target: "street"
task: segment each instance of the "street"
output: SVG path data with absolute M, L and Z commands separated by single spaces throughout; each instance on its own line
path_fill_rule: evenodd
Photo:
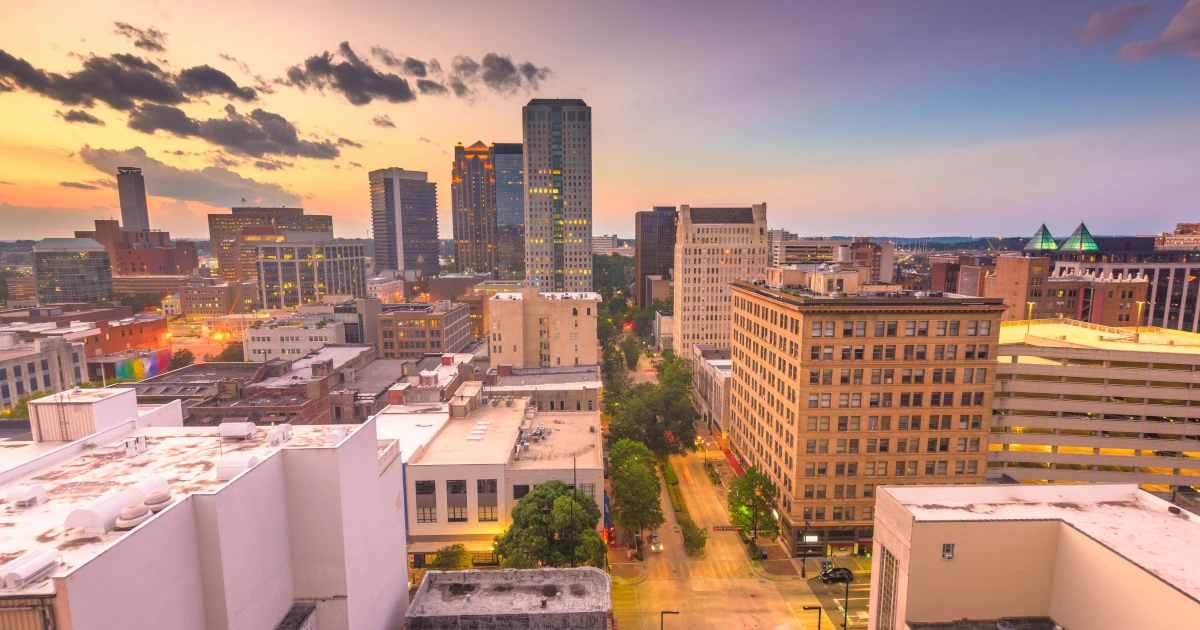
M 712 532 L 712 526 L 729 524 L 724 489 L 712 485 L 703 469 L 704 453 L 694 452 L 670 458 L 680 478 L 681 489 L 691 517 L 710 534 L 703 558 L 688 558 L 664 484 L 662 499 L 667 522 L 659 529 L 665 547 L 661 553 L 649 552 L 635 579 L 615 579 L 613 589 L 614 613 L 622 630 L 658 628 L 661 610 L 679 610 L 679 615 L 668 615 L 661 620 L 665 628 L 729 629 L 734 628 L 789 629 L 817 629 L 815 612 L 804 611 L 802 607 L 820 605 L 824 610 L 822 629 L 833 630 L 842 626 L 841 602 L 844 585 L 822 585 L 815 579 L 820 561 L 809 559 L 810 582 L 801 581 L 797 562 L 784 559 L 771 560 L 771 572 L 751 563 L 736 532 Z M 848 559 L 838 559 L 838 565 L 846 565 L 855 572 L 855 582 L 851 586 L 851 627 L 865 627 L 869 572 L 862 572 L 859 565 Z M 708 450 L 709 460 L 724 458 L 720 451 Z

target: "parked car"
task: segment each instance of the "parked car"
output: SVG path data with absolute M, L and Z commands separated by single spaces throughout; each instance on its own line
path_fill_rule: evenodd
M 651 551 L 659 552 L 663 552 L 663 546 L 661 538 L 658 532 L 652 532 L 649 537 L 649 546 Z
M 833 568 L 824 571 L 818 576 L 821 582 L 826 583 L 849 582 L 853 581 L 853 574 L 850 569 L 842 568 Z

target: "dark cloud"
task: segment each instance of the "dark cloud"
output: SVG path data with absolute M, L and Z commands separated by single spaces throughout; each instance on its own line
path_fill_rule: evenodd
M 7 185 L 11 186 L 12 185 L 16 185 L 11 182 L 0 180 L 0 185 Z
M 158 197 L 165 197 L 183 201 L 195 201 L 217 207 L 231 207 L 240 204 L 239 199 L 244 198 L 253 205 L 292 205 L 300 202 L 299 196 L 273 183 L 261 182 L 240 175 L 227 169 L 213 166 L 195 170 L 177 168 L 148 157 L 144 149 L 137 147 L 123 151 L 85 147 L 78 152 L 84 162 L 103 173 L 115 173 L 118 166 L 132 166 L 142 168 L 146 179 L 148 194 Z
M 231 104 L 225 107 L 226 118 L 201 120 L 191 119 L 184 111 L 173 107 L 145 105 L 130 114 L 129 127 L 145 133 L 163 130 L 180 137 L 197 137 L 233 153 L 258 158 L 269 155 L 278 155 L 319 159 L 333 159 L 339 156 L 338 146 L 329 140 L 310 141 L 300 139 L 296 127 L 282 116 L 256 108 L 248 114 L 241 114 Z
M 386 128 L 395 128 L 396 126 L 391 120 L 389 115 L 380 115 L 372 118 L 370 122 L 377 127 Z
M 72 109 L 65 112 L 60 111 L 56 111 L 55 115 L 67 122 L 76 123 L 81 123 L 105 126 L 106 123 L 102 120 L 85 111 Z
M 410 57 L 405 59 L 404 64 L 404 69 L 408 74 L 422 78 L 427 76 L 427 71 L 425 62 Z
M 304 90 L 310 87 L 323 91 L 329 89 L 340 93 L 352 104 L 360 106 L 369 104 L 376 99 L 381 99 L 394 103 L 411 102 L 416 96 L 407 80 L 393 73 L 380 72 L 356 54 L 347 42 L 341 42 L 336 55 L 327 51 L 310 57 L 302 64 L 289 68 L 285 78 L 277 81 Z
M 229 168 L 241 166 L 241 162 L 237 160 L 230 158 L 223 154 L 219 153 L 211 157 L 212 163 L 216 166 Z
M 1092 15 L 1079 37 L 1080 43 L 1091 44 L 1110 40 L 1130 32 L 1138 21 L 1153 11 L 1149 4 L 1141 3 L 1137 4 L 1128 4 L 1111 10 L 1099 12 Z
M 464 81 L 474 80 L 479 71 L 481 65 L 468 56 L 456 56 L 452 62 L 452 75 Z
M 64 181 L 59 183 L 60 187 L 74 188 L 88 190 L 97 190 L 100 188 L 97 186 L 85 183 Z
M 167 34 L 153 27 L 145 29 L 140 29 L 123 22 L 114 22 L 115 33 L 123 36 L 132 41 L 135 47 L 154 52 L 165 52 L 165 42 Z
M 356 162 L 350 161 L 352 162 L 348 162 L 348 166 L 359 168 L 364 168 L 362 164 Z
M 420 137 L 419 136 L 418 141 L 424 143 L 432 143 L 432 141 L 425 137 Z
M 1118 53 L 1117 58 L 1126 61 L 1140 61 L 1163 56 L 1182 55 L 1200 61 L 1200 0 L 1190 0 L 1174 17 L 1156 40 L 1130 42 L 1125 44 Z
M 546 67 L 539 68 L 534 64 L 530 62 L 525 62 L 520 65 L 520 73 L 524 76 L 526 81 L 532 88 L 537 89 L 542 81 L 548 79 L 552 73 L 550 69 Z
M 383 63 L 389 67 L 397 67 L 403 65 L 402 60 L 397 57 L 389 49 L 379 46 L 372 46 L 371 53 L 373 55 Z
M 269 94 L 273 94 L 274 90 L 269 83 L 264 77 L 253 72 L 248 64 L 230 55 L 221 52 L 218 56 L 222 59 L 235 64 L 242 73 L 254 80 L 254 89 L 261 93 Z
M 430 60 L 428 64 L 428 70 L 431 75 L 438 75 L 442 74 L 442 69 L 439 61 L 435 58 Z
M 484 84 L 492 90 L 502 93 L 515 93 L 521 86 L 522 78 L 520 73 L 510 57 L 489 53 L 483 57 L 481 77 Z
M 449 84 L 451 89 L 457 97 L 462 98 L 469 96 L 471 92 L 470 88 L 460 79 L 452 77 L 449 81 Z
M 293 163 L 274 160 L 257 160 L 253 163 L 255 167 L 264 170 L 281 170 L 285 168 L 289 168 L 293 166 Z
M 336 142 L 337 146 L 344 146 L 362 149 L 363 148 L 362 144 L 346 138 L 339 137 Z
M 445 95 L 448 93 L 448 89 L 440 83 L 429 79 L 417 79 L 417 85 L 421 94 L 440 95 Z
M 256 91 L 252 88 L 239 86 L 229 75 L 208 65 L 203 65 L 186 69 L 180 72 L 176 82 L 178 86 L 185 94 L 198 96 L 211 95 L 218 95 L 249 102 L 257 99 Z
M 28 62 L 0 50 L 0 91 L 20 89 L 50 98 L 66 105 L 92 107 L 98 100 L 115 109 L 126 111 L 133 109 L 141 102 L 169 105 L 184 103 L 188 98 L 174 85 L 174 77 L 155 64 L 134 55 L 116 54 L 106 58 L 92 56 L 84 58 L 82 70 L 64 75 L 35 68 Z

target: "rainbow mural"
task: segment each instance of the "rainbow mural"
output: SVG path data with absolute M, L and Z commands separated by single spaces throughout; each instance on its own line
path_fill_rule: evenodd
M 140 357 L 132 357 L 113 364 L 115 377 L 132 381 L 138 381 L 168 371 L 172 356 L 170 348 L 162 348 Z

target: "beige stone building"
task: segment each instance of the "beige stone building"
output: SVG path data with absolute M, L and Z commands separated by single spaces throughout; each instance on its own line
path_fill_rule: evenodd
M 766 272 L 766 285 L 773 288 L 800 288 L 806 291 L 826 295 L 836 294 L 851 295 L 863 292 L 903 292 L 903 285 L 870 280 L 871 268 L 864 266 L 844 265 L 823 263 L 814 265 L 789 265 L 782 267 L 767 267 Z
M 378 317 L 378 346 L 380 358 L 420 358 L 427 354 L 456 353 L 471 341 L 469 310 L 466 304 L 454 304 L 444 300 L 437 302 L 387 305 Z
M 1200 615 L 1200 583 L 1195 568 L 1200 559 L 1200 519 L 1129 484 L 1082 486 L 890 487 L 880 489 L 876 514 L 876 552 L 872 559 L 869 630 L 992 630 L 998 628 L 1094 630 L 1195 628 Z
M 492 365 L 510 365 L 515 368 L 584 365 L 598 364 L 597 315 L 600 296 L 595 293 L 540 293 L 536 288 L 528 287 L 517 293 L 498 293 L 490 297 L 486 309 L 489 325 L 489 350 Z
M 984 278 L 982 294 L 987 297 L 1002 298 L 1007 306 L 1003 319 L 1007 321 L 1064 317 L 1109 326 L 1130 326 L 1139 324 L 1139 316 L 1143 322 L 1148 311 L 1144 308 L 1150 288 L 1149 280 L 1143 275 L 1103 273 L 1074 274 L 1053 270 L 1051 258 L 1032 256 L 1003 256 L 997 258 L 994 270 Z
M 870 552 L 876 486 L 899 484 L 983 484 L 1000 317 L 1003 306 L 998 300 L 921 297 L 831 297 L 812 294 L 786 294 L 757 285 L 737 281 L 732 287 L 732 359 L 729 433 L 732 449 L 745 466 L 754 465 L 772 478 L 779 489 L 782 539 L 795 555 L 841 555 Z
M 1200 378 L 1200 334 L 1160 328 L 1123 329 L 1058 319 L 1002 323 L 993 407 L 991 443 L 988 457 L 990 477 L 1037 483 L 1116 482 L 1139 484 L 1148 491 L 1169 492 L 1200 486 L 1200 393 L 1192 394 Z
M 674 280 L 673 341 L 677 355 L 691 357 L 691 345 L 698 343 L 728 347 L 730 342 L 731 293 L 729 283 L 740 280 L 763 280 L 768 260 L 766 203 L 742 208 L 696 208 L 680 206 L 675 249 Z

